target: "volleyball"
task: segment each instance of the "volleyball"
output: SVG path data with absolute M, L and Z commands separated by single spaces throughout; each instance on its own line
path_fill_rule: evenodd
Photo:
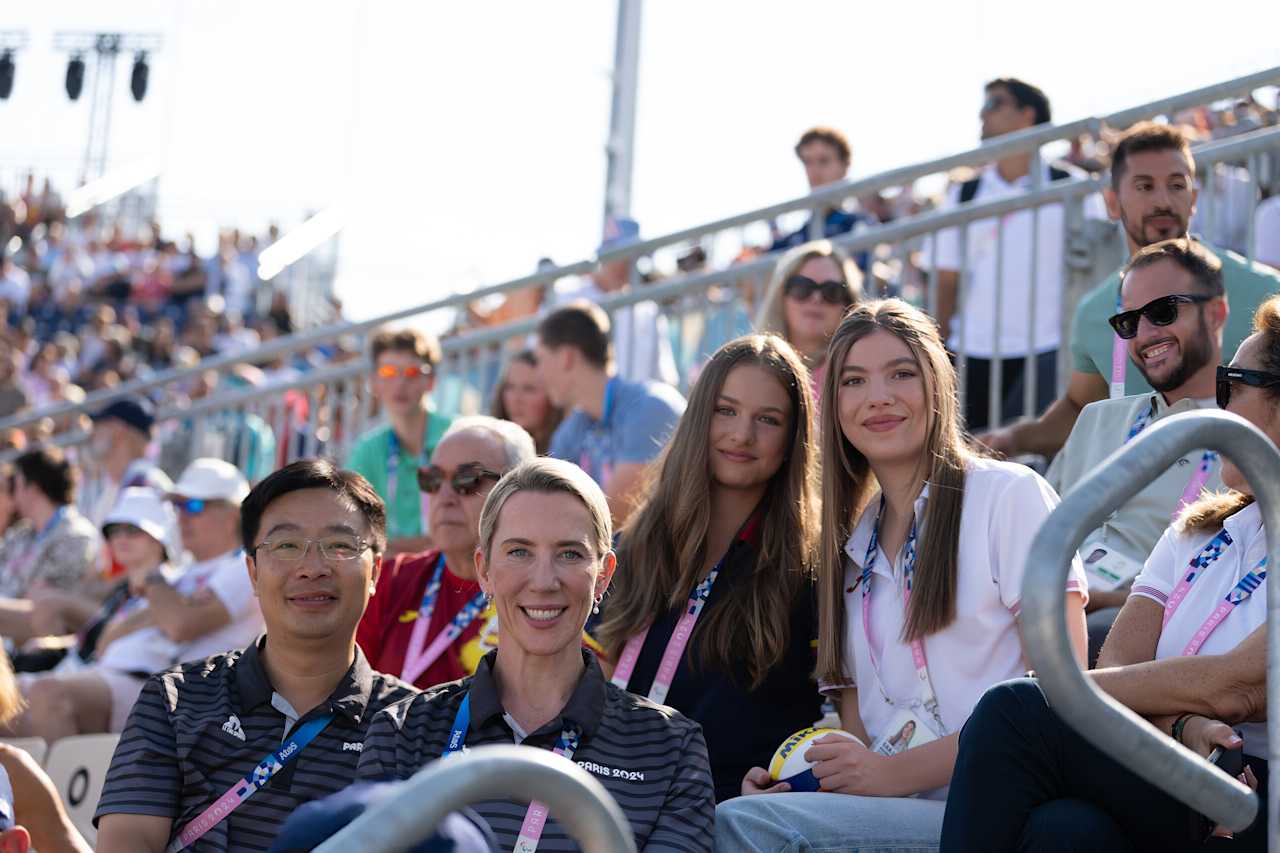
M 805 760 L 804 755 L 813 742 L 829 734 L 841 736 L 861 743 L 860 739 L 848 732 L 835 728 L 814 728 L 810 727 L 797 732 L 786 739 L 775 752 L 768 767 L 771 778 L 775 781 L 787 782 L 793 791 L 813 792 L 819 790 L 819 783 L 812 771 L 813 764 Z

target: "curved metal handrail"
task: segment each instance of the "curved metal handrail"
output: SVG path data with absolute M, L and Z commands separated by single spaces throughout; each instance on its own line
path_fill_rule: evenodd
M 1027 655 L 1055 712 L 1087 740 L 1152 784 L 1224 826 L 1240 831 L 1249 825 L 1257 814 L 1258 800 L 1253 792 L 1161 733 L 1135 713 L 1101 691 L 1082 673 L 1070 648 L 1062 595 L 1072 557 L 1089 533 L 1098 528 L 1113 511 L 1189 451 L 1206 448 L 1217 451 L 1247 472 L 1264 520 L 1269 561 L 1273 566 L 1280 557 L 1280 452 L 1262 432 L 1238 416 L 1219 411 L 1181 413 L 1158 422 L 1111 455 L 1068 494 L 1040 528 L 1029 552 L 1022 593 L 1022 628 Z M 1280 678 L 1270 677 L 1277 660 L 1274 638 L 1269 646 L 1268 704 L 1280 701 Z M 1280 588 L 1270 582 L 1267 589 L 1269 622 L 1280 616 Z M 1270 758 L 1276 757 L 1280 741 L 1279 714 L 1268 721 Z M 1274 824 L 1280 789 L 1271 792 L 1269 813 Z
M 550 751 L 520 746 L 495 745 L 478 747 L 429 764 L 404 783 L 397 795 L 372 807 L 318 847 L 315 853 L 344 853 L 352 849 L 380 853 L 404 850 L 428 836 L 448 813 L 479 799 L 502 798 L 543 802 L 588 853 L 637 853 L 629 822 L 613 798 L 601 784 L 574 763 Z

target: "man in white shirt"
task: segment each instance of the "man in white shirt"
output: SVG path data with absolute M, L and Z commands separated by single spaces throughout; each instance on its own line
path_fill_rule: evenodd
M 1139 251 L 1122 272 L 1121 309 L 1111 323 L 1126 342 L 1128 357 L 1156 391 L 1094 402 L 1084 407 L 1062 451 L 1056 456 L 1047 477 L 1060 494 L 1067 494 L 1111 454 L 1155 422 L 1170 415 L 1215 406 L 1215 379 L 1228 312 L 1220 260 L 1197 242 L 1184 238 L 1156 243 Z M 1119 509 L 1088 537 L 1080 550 L 1090 582 L 1089 620 L 1091 662 L 1096 656 L 1134 580 L 1165 528 L 1184 504 L 1194 501 L 1202 488 L 1221 489 L 1220 462 L 1216 456 L 1197 449 L 1186 455 Z
M 1063 206 L 1043 205 L 1037 215 L 1030 209 L 969 224 L 966 248 L 960 245 L 963 227 L 940 231 L 933 246 L 925 246 L 924 257 L 934 259 L 938 274 L 936 317 L 950 351 L 966 357 L 964 380 L 966 418 L 971 432 L 990 427 L 991 395 L 997 398 L 996 411 L 1001 422 L 1024 414 L 1027 354 L 1034 355 L 1035 379 L 1034 414 L 1042 410 L 1056 397 L 1057 356 L 1061 335 L 1061 305 L 1063 290 Z M 1039 88 L 1013 78 L 990 81 L 980 113 L 983 141 L 1051 121 L 1049 100 Z M 941 209 L 949 209 L 968 202 L 987 202 L 1032 191 L 1031 152 L 1008 156 L 984 168 L 976 178 L 951 188 Z M 1068 171 L 1042 164 L 1041 185 L 1071 177 Z M 993 361 L 1000 364 L 1000 389 L 990 388 Z M 966 269 L 963 305 L 959 303 L 959 280 L 962 263 Z
M 1280 270 L 1280 193 L 1263 201 L 1256 209 L 1254 226 L 1256 259 Z
M 120 491 L 128 487 L 145 486 L 166 492 L 173 486 L 170 478 L 145 456 L 150 441 L 155 420 L 153 406 L 143 397 L 127 397 L 112 402 L 92 416 L 93 424 L 89 445 L 89 456 L 80 460 L 93 472 L 82 485 L 78 502 L 81 512 L 99 527 L 112 508 Z
M 244 647 L 261 632 L 263 623 L 240 546 L 240 504 L 250 488 L 235 466 L 218 459 L 197 459 L 185 470 L 169 496 L 177 510 L 182 543 L 194 560 L 187 568 L 175 571 L 155 570 L 145 578 L 145 603 L 106 625 L 96 661 L 84 671 L 38 679 L 27 692 L 29 707 L 14 735 L 46 737 L 46 741 L 69 735 L 121 730 L 146 677 L 179 662 Z
M 679 378 L 672 348 L 667 320 L 653 301 L 644 301 L 614 310 L 611 315 L 615 358 L 619 375 L 632 382 L 655 381 L 676 385 Z M 629 287 L 633 263 L 629 258 L 603 262 L 586 283 L 557 300 L 560 305 L 572 299 L 584 299 L 597 302 L 626 291 Z M 639 241 L 639 224 L 629 219 L 611 219 L 606 226 L 604 238 L 598 249 L 600 253 Z

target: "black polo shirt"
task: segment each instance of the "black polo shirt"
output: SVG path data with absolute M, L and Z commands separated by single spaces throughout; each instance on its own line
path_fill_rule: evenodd
M 815 681 L 817 628 L 816 591 L 812 582 L 806 583 L 794 601 L 781 604 L 789 609 L 789 635 L 782 658 L 768 672 L 761 686 L 752 689 L 745 664 L 726 671 L 700 665 L 695 656 L 708 615 L 721 605 L 735 587 L 748 582 L 753 572 L 777 570 L 774 566 L 758 566 L 758 516 L 754 516 L 733 543 L 693 631 L 665 702 L 702 726 L 706 739 L 718 802 L 739 795 L 744 774 L 754 766 L 767 768 L 774 751 L 791 734 L 810 726 L 821 717 L 821 698 Z M 648 694 L 668 643 L 686 608 L 682 606 L 663 614 L 653 622 L 627 687 L 639 696 Z M 745 646 L 750 640 L 743 625 L 740 644 Z M 619 566 L 619 572 L 636 568 Z
M 335 717 L 296 758 L 234 811 L 187 850 L 193 851 L 267 851 L 282 823 L 297 806 L 340 790 L 353 781 L 369 722 L 377 711 L 418 691 L 397 679 L 372 671 L 358 647 L 354 663 L 327 701 L 300 718 L 270 685 L 261 657 L 266 636 L 249 648 L 178 665 L 148 679 L 131 713 L 112 760 L 94 820 L 115 812 L 172 818 L 175 835 L 274 751 L 297 724 L 331 711 Z
M 594 655 L 584 651 L 585 672 L 560 715 L 520 741 L 525 745 L 553 749 L 567 723 L 579 728 L 581 740 L 572 760 L 597 778 L 616 800 L 631 823 L 638 849 L 658 851 L 711 851 L 715 802 L 701 727 L 671 709 L 630 694 L 606 682 Z M 441 756 L 463 698 L 470 692 L 471 721 L 465 745 L 512 744 L 517 738 L 504 715 L 492 669 L 498 650 L 483 658 L 473 676 L 397 703 L 378 714 L 370 725 L 358 771 L 360 779 L 407 779 L 425 764 Z M 513 848 L 529 804 L 512 801 L 485 801 L 472 806 L 489 824 L 505 851 Z M 538 848 L 539 853 L 580 850 L 551 812 Z

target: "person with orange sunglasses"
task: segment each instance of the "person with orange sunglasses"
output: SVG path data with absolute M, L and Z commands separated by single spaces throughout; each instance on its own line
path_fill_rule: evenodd
M 432 337 L 416 329 L 382 330 L 372 337 L 370 354 L 373 370 L 370 387 L 387 419 L 385 423 L 359 437 L 346 464 L 367 479 L 387 505 L 388 554 L 424 551 L 430 547 L 424 504 L 416 482 L 418 468 L 430 459 L 437 444 L 453 420 L 431 409 L 429 396 L 434 387 L 437 368 L 442 358 L 440 344 Z

